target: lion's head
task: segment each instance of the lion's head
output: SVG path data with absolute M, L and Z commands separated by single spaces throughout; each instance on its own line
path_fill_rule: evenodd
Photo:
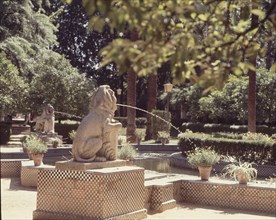
M 101 85 L 95 92 L 92 97 L 91 104 L 91 111 L 98 109 L 104 110 L 112 114 L 113 115 L 117 108 L 116 104 L 117 100 L 114 93 L 110 88 L 110 86 L 106 85 Z

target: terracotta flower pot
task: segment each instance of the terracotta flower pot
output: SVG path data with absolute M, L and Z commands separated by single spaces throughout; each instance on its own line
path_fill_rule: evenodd
M 31 152 L 28 150 L 27 149 L 27 154 L 30 160 L 33 160 L 33 156 Z
M 246 174 L 237 174 L 237 179 L 240 185 L 241 184 L 247 184 L 248 180 L 248 176 L 247 178 Z
M 43 164 L 42 162 L 43 160 L 44 154 L 33 154 L 32 157 L 34 161 L 34 165 L 37 166 L 39 166 Z
M 211 173 L 212 167 L 200 167 L 199 165 L 198 169 L 201 177 L 201 180 L 206 181 L 208 181 Z

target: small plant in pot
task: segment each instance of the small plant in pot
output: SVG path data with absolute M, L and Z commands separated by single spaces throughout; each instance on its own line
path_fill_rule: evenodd
M 242 162 L 240 160 L 238 164 L 229 164 L 224 167 L 223 172 L 224 172 L 224 176 L 227 175 L 239 182 L 239 184 L 246 184 L 250 181 L 252 181 L 256 179 L 257 177 L 257 169 L 253 167 L 252 168 L 253 163 L 247 162 Z
M 160 141 L 162 145 L 167 144 L 165 143 L 169 143 L 170 133 L 166 131 L 158 131 L 158 135 L 157 135 L 158 137 L 158 141 Z
M 30 136 L 26 138 L 25 143 L 24 143 L 26 147 L 28 152 L 31 153 L 32 157 L 32 158 L 34 161 L 34 165 L 37 166 L 41 165 L 42 164 L 43 156 L 44 158 L 44 153 L 46 153 L 48 149 L 47 145 L 38 137 L 35 135 L 30 135 Z
M 201 180 L 205 180 L 206 181 L 209 179 L 212 168 L 213 165 L 217 163 L 220 159 L 220 155 L 210 148 L 198 148 L 198 147 L 193 150 L 188 152 L 187 155 L 187 160 L 191 167 L 194 168 L 198 168 L 201 178 Z
M 142 139 L 143 141 L 144 135 L 145 137 L 145 132 L 144 131 L 140 131 L 136 130 L 135 133 L 136 138 L 137 142 L 137 144 L 139 144 L 140 146 Z

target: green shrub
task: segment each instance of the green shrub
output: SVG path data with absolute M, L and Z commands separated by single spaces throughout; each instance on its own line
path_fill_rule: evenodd
M 33 154 L 39 154 L 46 153 L 48 149 L 47 145 L 37 136 L 33 134 L 31 134 L 24 139 L 22 143 L 23 147 Z
M 187 130 L 190 130 L 194 132 L 201 132 L 208 133 L 221 132 L 240 133 L 245 133 L 249 130 L 248 129 L 247 125 L 236 125 L 216 124 L 211 124 L 197 123 L 193 123 L 189 122 L 187 123 L 183 123 L 181 127 L 181 131 L 184 132 Z M 276 133 L 276 127 L 269 127 L 265 125 L 259 125 L 255 128 L 257 129 L 257 133 L 261 133 L 271 135 L 275 133 Z
M 76 130 L 73 130 L 69 132 L 69 138 L 73 141 L 76 135 Z
M 188 155 L 187 160 L 190 165 L 192 168 L 196 168 L 200 166 L 203 167 L 210 167 L 217 163 L 218 162 L 220 158 L 219 154 L 210 148 L 196 148 L 192 151 L 188 152 Z
M 137 128 L 143 128 L 145 127 L 147 122 L 147 118 L 143 117 L 137 117 L 139 118 L 135 118 L 135 120 Z M 127 127 L 127 117 L 114 117 L 114 119 L 120 122 L 120 124 L 121 122 L 123 127 Z
M 223 155 L 232 156 L 238 160 L 247 161 L 258 163 L 276 163 L 276 142 L 271 139 L 271 141 L 263 140 L 253 140 L 235 139 L 227 137 L 217 137 L 217 135 L 208 134 L 204 133 L 196 133 L 189 132 L 179 135 L 179 140 L 178 144 L 184 156 L 187 156 L 187 152 L 197 147 L 212 146 L 214 150 L 216 150 L 219 154 Z
M 118 158 L 126 160 L 127 159 L 131 159 L 135 158 L 135 157 L 137 154 L 137 152 L 135 148 L 128 142 L 124 143 L 123 143 L 122 147 L 118 150 Z

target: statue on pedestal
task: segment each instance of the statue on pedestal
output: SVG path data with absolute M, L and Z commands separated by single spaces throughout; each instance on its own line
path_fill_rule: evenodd
M 116 160 L 117 156 L 118 132 L 122 125 L 121 123 L 114 120 L 114 114 L 117 108 L 116 104 L 117 100 L 114 93 L 108 85 L 101 85 L 95 92 L 92 97 L 91 103 L 90 112 L 81 122 L 76 132 L 76 135 L 74 139 L 72 149 L 73 159 L 76 161 L 85 162 L 113 160 Z
M 43 108 L 43 111 L 41 115 L 41 116 L 36 117 L 35 120 L 36 123 L 34 129 L 36 131 L 46 133 L 55 133 L 54 126 L 55 119 L 54 114 L 54 109 L 52 105 L 48 104 Z

